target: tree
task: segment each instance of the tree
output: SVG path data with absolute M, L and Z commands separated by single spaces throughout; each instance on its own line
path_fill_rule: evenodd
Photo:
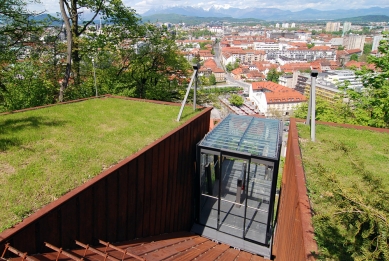
M 243 97 L 242 97 L 238 95 L 234 94 L 229 98 L 229 102 L 233 105 L 239 107 L 243 105 L 244 104 L 244 100 Z
M 163 100 L 173 100 L 178 98 L 179 89 L 187 87 L 187 77 L 190 73 L 191 67 L 183 55 L 180 54 L 172 36 L 167 30 L 167 28 L 158 28 L 151 24 L 145 24 L 143 27 L 146 33 L 144 39 L 135 50 L 128 50 L 128 60 L 125 67 L 120 72 L 118 76 L 122 74 L 128 80 L 128 88 L 132 88 L 134 91 L 132 96 L 140 98 Z
M 210 85 L 216 85 L 216 78 L 214 74 L 211 74 L 209 77 L 209 81 Z
M 372 43 L 365 43 L 364 46 L 363 50 L 363 54 L 368 55 L 371 53 L 372 49 Z
M 389 128 L 389 50 L 389 45 L 388 32 L 383 32 L 383 37 L 378 48 L 380 55 L 379 57 L 369 56 L 368 58 L 368 62 L 374 64 L 378 73 L 375 73 L 365 67 L 355 73 L 361 78 L 363 85 L 363 90 L 360 92 L 349 88 L 345 89 L 345 98 L 349 98 L 351 100 L 354 107 L 354 115 L 358 118 L 358 122 L 362 125 L 366 125 L 374 127 L 385 128 Z
M 271 68 L 267 74 L 266 79 L 267 81 L 271 81 L 277 83 L 278 83 L 278 81 L 281 74 L 282 76 L 282 72 L 276 72 L 278 71 L 274 68 Z
M 358 61 L 359 58 L 357 54 L 352 54 L 350 57 L 350 61 Z
M 310 49 L 316 45 L 313 43 L 308 43 L 307 46 L 308 49 Z
M 115 36 L 117 40 L 123 40 L 129 37 L 129 32 L 131 32 L 131 37 L 136 38 L 137 36 L 137 23 L 139 22 L 139 18 L 135 15 L 135 10 L 125 7 L 121 0 L 59 0 L 60 6 L 61 14 L 65 24 L 67 33 L 67 62 L 65 75 L 61 90 L 63 91 L 67 86 L 71 71 L 73 72 L 74 83 L 76 86 L 80 84 L 81 80 L 80 70 L 81 66 L 80 64 L 83 57 L 81 50 L 82 48 L 82 36 L 87 30 L 88 26 L 92 25 L 95 18 L 99 15 L 105 20 L 113 24 L 110 28 L 111 30 L 109 37 Z M 93 14 L 90 20 L 81 21 L 81 15 L 84 9 L 90 10 Z M 61 93 L 60 95 L 60 100 L 62 100 Z M 103 40 L 104 36 L 99 39 Z M 99 42 L 104 44 L 104 41 Z

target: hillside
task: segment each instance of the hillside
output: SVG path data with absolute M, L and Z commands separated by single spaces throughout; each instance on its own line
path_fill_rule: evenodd
M 145 22 L 149 22 L 153 23 L 158 22 L 183 23 L 190 25 L 194 25 L 204 23 L 221 23 L 225 22 L 232 23 L 259 23 L 264 22 L 264 20 L 248 18 L 243 19 L 239 19 L 230 17 L 205 17 L 191 16 L 175 14 L 156 14 L 148 16 L 143 16 L 142 19 Z

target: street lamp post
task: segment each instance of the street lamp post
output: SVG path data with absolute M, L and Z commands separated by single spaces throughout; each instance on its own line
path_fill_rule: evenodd
M 311 107 L 311 141 L 314 142 L 315 140 L 315 119 L 316 117 L 315 113 L 316 97 L 316 92 L 315 88 L 317 75 L 318 75 L 318 71 L 314 70 L 312 70 L 311 73 L 311 103 L 310 101 Z
M 93 72 L 94 76 L 94 80 L 95 94 L 97 98 L 98 96 L 98 94 L 96 80 L 96 73 L 95 69 L 94 58 L 92 58 Z

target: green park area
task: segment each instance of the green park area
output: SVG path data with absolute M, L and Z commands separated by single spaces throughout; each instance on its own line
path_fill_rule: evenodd
M 14 225 L 46 204 L 55 200 L 69 191 L 79 186 L 113 165 L 143 148 L 185 122 L 196 114 L 191 107 L 186 107 L 183 112 L 180 123 L 176 121 L 180 107 L 153 103 L 111 98 L 100 98 L 23 112 L 4 115 L 0 115 L 0 232 Z
M 319 247 L 319 260 L 389 260 L 389 219 L 389 133 L 382 133 L 365 130 L 360 130 L 320 125 L 316 125 L 316 141 L 311 143 L 309 126 L 298 124 L 299 140 L 303 158 L 303 164 L 306 176 L 308 193 L 313 213 L 313 222 L 315 233 L 315 238 Z

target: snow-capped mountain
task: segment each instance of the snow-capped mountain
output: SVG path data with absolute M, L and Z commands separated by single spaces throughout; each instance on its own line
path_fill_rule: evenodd
M 322 11 L 314 9 L 307 9 L 294 12 L 287 10 L 283 10 L 275 8 L 246 8 L 242 9 L 238 8 L 234 8 L 228 5 L 214 5 L 206 9 L 200 7 L 184 6 L 171 6 L 157 7 L 149 10 L 141 16 L 148 16 L 158 14 L 176 14 L 189 16 L 206 17 L 221 17 L 244 18 L 253 18 L 267 20 L 302 20 L 337 19 L 351 17 L 370 15 L 389 15 L 389 8 L 385 8 L 375 7 L 363 9 L 353 9 L 347 10 L 341 9 L 326 11 Z

